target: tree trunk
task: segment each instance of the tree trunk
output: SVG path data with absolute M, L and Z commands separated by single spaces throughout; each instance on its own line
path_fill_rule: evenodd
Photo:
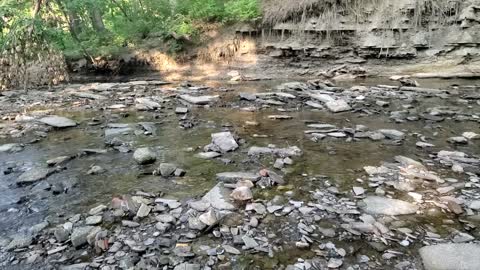
M 76 36 L 78 36 L 82 31 L 81 24 L 81 20 L 77 13 L 69 10 L 68 13 L 68 18 L 69 30 Z
M 99 32 L 102 32 L 106 31 L 101 12 L 98 8 L 99 7 L 93 7 L 90 12 L 91 17 L 92 25 L 95 30 Z

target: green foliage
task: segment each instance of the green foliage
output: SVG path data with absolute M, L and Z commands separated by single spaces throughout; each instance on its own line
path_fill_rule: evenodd
M 258 18 L 260 15 L 260 9 L 259 4 L 257 0 L 229 0 L 225 5 L 225 14 L 227 19 L 231 21 L 246 21 Z
M 92 57 L 101 56 L 113 56 L 134 47 L 147 43 L 150 38 L 160 39 L 170 46 L 171 51 L 176 52 L 182 49 L 186 41 L 193 42 L 197 41 L 206 23 L 227 23 L 241 21 L 247 21 L 260 16 L 258 0 L 114 0 L 51 0 L 42 2 L 44 6 L 39 16 L 40 27 L 48 43 L 61 50 L 68 57 L 78 58 L 88 55 Z M 27 22 L 31 15 L 34 1 L 0 0 L 0 46 L 6 42 L 7 37 L 14 27 L 14 23 L 20 21 Z M 105 25 L 105 31 L 99 31 L 98 25 L 99 21 L 94 18 L 95 12 L 99 17 L 101 25 Z

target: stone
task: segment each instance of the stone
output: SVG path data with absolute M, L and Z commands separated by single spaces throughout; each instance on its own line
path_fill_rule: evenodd
M 249 236 L 245 235 L 242 238 L 244 244 L 246 249 L 249 249 L 258 247 L 259 245 L 256 240 Z
M 422 247 L 419 251 L 425 270 L 476 270 L 480 269 L 480 252 L 480 244 L 440 244 L 436 245 Z
M 178 265 L 173 269 L 176 270 L 199 270 L 201 269 L 201 265 L 197 264 L 186 263 L 182 263 Z
M 97 215 L 101 213 L 107 209 L 108 207 L 102 204 L 103 205 L 99 205 L 91 209 L 90 208 L 89 215 Z
M 405 133 L 394 129 L 381 129 L 377 131 L 379 132 L 385 136 L 386 138 L 394 140 L 403 140 L 405 137 Z
M 86 225 L 96 225 L 101 223 L 102 221 L 102 216 L 90 216 L 86 218 Z
M 142 165 L 147 164 L 149 164 L 155 162 L 156 158 L 156 155 L 150 148 L 146 147 L 144 148 L 140 148 L 135 151 L 133 155 L 133 157 L 136 161 L 137 163 Z
M 218 147 L 222 153 L 224 153 L 235 150 L 239 147 L 233 136 L 230 132 L 222 132 L 218 133 L 215 133 L 211 135 L 212 139 L 212 144 Z
M 136 107 L 139 110 L 155 110 L 161 108 L 161 106 L 159 103 L 155 101 L 151 98 L 137 98 L 135 99 Z
M 234 210 L 235 206 L 231 203 L 229 199 L 230 193 L 223 185 L 222 183 L 219 183 L 213 187 L 202 199 L 204 202 L 219 210 Z
M 178 107 L 175 109 L 175 113 L 178 114 L 184 114 L 188 113 L 189 109 L 185 107 Z
M 161 163 L 159 167 L 159 169 L 161 176 L 166 177 L 172 176 L 177 168 L 175 164 L 167 163 Z
M 24 185 L 33 183 L 47 178 L 49 174 L 50 173 L 48 168 L 34 167 L 20 175 L 16 180 L 17 185 Z
M 79 264 L 74 264 L 66 266 L 61 266 L 60 265 L 59 270 L 87 270 L 90 265 L 90 263 L 77 263 Z
M 64 128 L 77 126 L 77 123 L 71 119 L 59 116 L 53 115 L 54 116 L 49 116 L 39 119 L 39 122 L 44 123 L 44 124 L 58 128 Z
M 457 136 L 459 137 L 451 137 L 447 139 L 448 142 L 454 144 L 468 144 L 468 139 L 462 136 Z
M 142 203 L 139 208 L 136 214 L 137 217 L 142 218 L 147 217 L 151 211 L 152 209 L 151 207 L 143 203 Z
M 246 172 L 222 172 L 224 173 L 220 173 L 216 174 L 216 179 L 219 181 L 227 183 L 236 183 L 237 181 L 244 180 L 249 180 L 253 182 L 255 182 L 260 179 L 260 175 L 256 173 Z
M 72 159 L 72 157 L 70 156 L 62 156 L 47 160 L 47 162 L 46 162 L 48 166 L 53 166 L 64 163 Z
M 476 210 L 480 210 L 480 200 L 475 200 L 477 201 L 473 201 L 468 204 L 468 207 L 471 209 Z
M 257 97 L 255 94 L 249 93 L 240 93 L 239 96 L 241 100 L 254 101 L 258 98 Z
M 417 147 L 422 148 L 431 148 L 435 146 L 436 145 L 424 142 L 417 142 L 416 145 Z
M 343 260 L 335 258 L 330 258 L 327 264 L 328 269 L 329 268 L 336 269 L 342 266 L 343 264 Z
M 6 144 L 0 145 L 0 152 L 6 152 L 10 153 L 19 152 L 23 150 L 23 145 L 16 143 L 9 143 L 11 144 Z
M 106 171 L 106 170 L 101 167 L 97 165 L 93 166 L 92 166 L 88 172 L 87 173 L 87 174 L 92 175 L 97 175 L 102 173 Z
M 364 188 L 360 187 L 353 187 L 353 192 L 356 196 L 360 196 L 364 194 L 365 192 Z
M 33 240 L 32 236 L 27 234 L 16 234 L 15 236 L 14 234 L 12 241 L 4 248 L 8 251 L 14 250 L 16 249 L 25 248 L 32 244 Z
M 217 95 L 213 95 L 197 96 L 193 96 L 185 94 L 186 95 L 180 95 L 179 97 L 184 100 L 190 103 L 197 105 L 206 105 L 212 102 L 217 100 L 220 97 Z
M 480 134 L 478 134 L 474 132 L 465 132 L 461 135 L 464 137 L 470 140 L 473 140 L 480 139 Z
M 232 192 L 230 196 L 235 200 L 240 201 L 247 201 L 253 199 L 253 195 L 249 187 L 245 186 L 241 186 L 236 188 L 232 191 Z
M 198 158 L 207 159 L 211 159 L 221 156 L 221 154 L 217 152 L 211 151 L 207 152 L 203 152 L 199 153 L 196 155 Z
M 122 226 L 130 228 L 135 228 L 140 226 L 140 224 L 136 222 L 127 220 L 122 220 Z
M 62 227 L 59 227 L 54 230 L 54 235 L 57 241 L 61 243 L 66 241 L 68 240 L 70 235 L 69 231 Z
M 82 227 L 78 227 L 74 229 L 70 237 L 70 240 L 72 244 L 74 247 L 78 247 L 83 245 L 87 243 L 87 237 L 94 227 L 92 226 L 84 226 Z
M 205 223 L 201 222 L 199 218 L 195 217 L 190 217 L 188 220 L 188 227 L 193 230 L 202 230 L 206 228 L 208 226 Z
M 209 226 L 211 226 L 215 225 L 218 221 L 217 215 L 214 209 L 211 209 L 205 213 L 201 215 L 200 215 L 198 219 L 203 223 Z
M 174 216 L 169 214 L 162 214 L 157 216 L 156 215 L 156 220 L 163 223 L 169 223 L 174 224 L 176 220 Z
M 223 248 L 227 253 L 235 255 L 239 255 L 242 253 L 239 250 L 229 245 L 222 245 Z
M 404 201 L 382 197 L 374 196 L 369 196 L 363 200 L 364 205 L 362 207 L 365 212 L 372 214 L 387 215 L 393 215 L 391 216 L 399 215 L 415 214 L 418 210 L 418 206 L 412 204 Z
M 325 105 L 331 112 L 336 113 L 348 111 L 352 110 L 351 109 L 351 108 L 346 101 L 342 100 L 332 100 L 334 101 L 329 101 L 325 103 Z

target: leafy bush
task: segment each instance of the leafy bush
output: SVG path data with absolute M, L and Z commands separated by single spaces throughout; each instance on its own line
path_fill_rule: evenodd
M 230 21 L 246 21 L 258 18 L 260 15 L 260 9 L 259 5 L 258 0 L 229 0 L 225 5 L 225 10 L 226 18 Z

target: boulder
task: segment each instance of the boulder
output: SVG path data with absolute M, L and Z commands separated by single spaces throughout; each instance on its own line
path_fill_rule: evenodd
M 214 101 L 216 101 L 219 97 L 218 95 L 210 96 L 209 95 L 203 96 L 193 96 L 185 94 L 186 95 L 180 95 L 179 97 L 184 100 L 190 103 L 198 105 L 206 105 Z
M 135 151 L 133 155 L 133 157 L 139 165 L 140 164 L 149 164 L 155 162 L 156 158 L 156 155 L 150 148 L 146 147 L 144 148 L 140 148 Z
M 480 244 L 438 244 L 440 245 L 426 246 L 420 249 L 419 252 L 422 259 L 425 270 L 476 270 L 480 269 Z
M 351 108 L 349 104 L 346 101 L 342 100 L 334 100 L 332 101 L 326 102 L 325 105 L 331 112 L 336 113 L 343 112 L 351 110 Z
M 161 176 L 166 177 L 172 176 L 177 168 L 175 164 L 167 163 L 161 163 L 159 167 L 159 169 Z

